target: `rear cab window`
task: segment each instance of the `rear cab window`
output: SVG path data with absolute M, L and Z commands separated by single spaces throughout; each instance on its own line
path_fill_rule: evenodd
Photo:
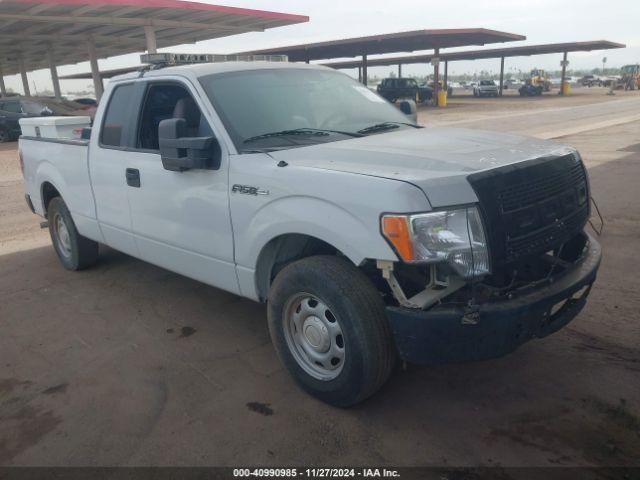
M 135 85 L 133 83 L 121 85 L 116 87 L 110 97 L 104 116 L 101 129 L 100 138 L 101 145 L 107 147 L 128 147 L 128 134 L 133 123 L 130 108 L 134 99 Z

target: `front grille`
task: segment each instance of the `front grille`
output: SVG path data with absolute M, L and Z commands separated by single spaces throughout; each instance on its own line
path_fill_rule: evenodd
M 513 262 L 525 257 L 543 253 L 558 247 L 583 229 L 589 215 L 589 198 L 587 177 L 582 162 L 573 154 L 556 157 L 548 157 L 507 166 L 468 176 L 469 180 L 479 199 L 488 232 L 493 266 Z

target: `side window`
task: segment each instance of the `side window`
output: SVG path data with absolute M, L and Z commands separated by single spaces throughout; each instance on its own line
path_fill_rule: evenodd
M 159 124 L 162 120 L 173 118 L 183 118 L 186 122 L 186 137 L 212 136 L 212 130 L 200 110 L 197 104 L 186 88 L 178 84 L 155 84 L 151 83 L 148 88 L 143 104 L 136 144 L 137 148 L 148 150 L 159 150 L 158 130 Z
M 132 84 L 127 84 L 116 87 L 111 95 L 103 121 L 100 140 L 103 145 L 119 147 L 126 146 L 126 133 L 132 124 L 130 116 L 130 107 L 133 100 L 135 86 Z

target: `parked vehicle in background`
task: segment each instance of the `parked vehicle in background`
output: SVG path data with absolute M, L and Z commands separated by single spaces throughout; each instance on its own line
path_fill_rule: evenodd
M 516 90 L 520 88 L 524 83 L 522 80 L 510 78 L 505 81 L 503 88 L 506 89 L 514 89 Z
M 64 116 L 76 115 L 83 110 L 84 105 L 65 99 L 59 100 L 46 97 L 32 97 L 15 96 L 11 97 L 3 97 L 0 101 L 0 110 L 11 111 L 17 113 L 22 113 L 28 116 L 45 116 L 49 115 Z
M 393 103 L 400 99 L 412 99 L 419 103 L 427 101 L 431 99 L 433 95 L 433 89 L 424 85 L 420 86 L 414 78 L 384 78 L 377 87 L 378 94 L 389 101 Z
M 19 118 L 50 116 L 68 116 L 85 115 L 92 116 L 95 112 L 95 107 L 87 107 L 79 103 L 73 101 L 52 99 L 47 97 L 32 97 L 11 96 L 0 98 L 0 142 L 4 142 L 14 140 L 18 138 L 20 134 Z
M 584 231 L 590 212 L 588 175 L 578 152 L 571 147 L 535 138 L 457 128 L 422 128 L 385 100 L 346 75 L 325 67 L 284 62 L 232 62 L 159 68 L 113 78 L 108 84 L 87 141 L 21 136 L 20 147 L 27 205 L 47 220 L 54 249 L 64 269 L 84 269 L 98 261 L 99 243 L 232 293 L 266 303 L 269 332 L 282 363 L 302 388 L 329 404 L 348 407 L 374 394 L 387 381 L 398 359 L 423 365 L 502 357 L 529 340 L 550 335 L 570 322 L 584 308 L 602 257 L 597 241 Z
M 602 87 L 603 85 L 603 80 L 599 77 L 595 75 L 584 75 L 580 81 L 581 86 L 592 87 Z
M 74 102 L 87 107 L 97 107 L 98 103 L 95 99 L 91 98 L 77 98 L 72 101 Z
M 542 85 L 536 85 L 532 84 L 531 79 L 527 79 L 524 84 L 518 90 L 520 96 L 538 96 L 542 95 L 544 88 Z
M 543 92 L 550 92 L 552 84 L 545 70 L 536 68 L 531 70 L 529 78 L 527 80 L 535 87 L 541 87 Z
M 0 143 L 8 142 L 17 139 L 20 135 L 21 130 L 18 121 L 23 115 L 7 111 L 0 110 Z
M 626 65 L 621 68 L 621 74 L 622 72 L 620 83 L 624 88 L 626 90 L 631 90 L 640 89 L 640 64 L 632 64 L 630 65 Z
M 474 97 L 481 97 L 488 96 L 497 97 L 499 93 L 498 87 L 493 80 L 480 80 L 478 84 L 474 87 L 473 92 Z

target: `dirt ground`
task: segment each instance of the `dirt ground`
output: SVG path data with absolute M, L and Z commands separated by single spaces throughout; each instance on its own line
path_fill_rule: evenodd
M 585 310 L 568 327 L 545 339 L 530 342 L 504 358 L 482 362 L 434 367 L 409 366 L 406 371 L 398 371 L 376 397 L 348 411 L 331 408 L 302 393 L 281 367 L 269 342 L 264 306 L 195 282 L 104 247 L 98 266 L 78 274 L 65 271 L 58 264 L 47 235 L 25 205 L 14 143 L 0 147 L 0 465 L 282 465 L 581 466 L 640 466 L 640 292 L 638 250 L 640 234 L 640 122 L 583 132 L 560 139 L 580 149 L 589 171 L 593 192 L 605 220 L 602 269 Z M 511 111 L 547 110 L 559 104 L 553 97 L 544 97 L 537 105 L 532 99 L 499 99 L 461 99 L 463 106 L 420 112 L 441 122 L 483 118 Z M 562 106 L 612 101 L 601 93 L 570 96 Z

